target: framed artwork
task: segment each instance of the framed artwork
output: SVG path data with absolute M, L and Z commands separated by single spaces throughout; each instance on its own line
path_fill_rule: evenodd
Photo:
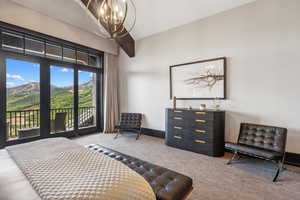
M 176 99 L 186 100 L 217 99 L 226 99 L 226 57 L 221 57 L 223 58 L 218 58 L 176 65 L 170 67 L 170 98 L 176 97 Z

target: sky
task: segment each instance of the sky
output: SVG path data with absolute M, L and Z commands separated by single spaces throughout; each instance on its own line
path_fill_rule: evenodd
M 39 73 L 40 67 L 39 63 L 35 63 L 17 60 L 11 59 L 6 59 L 6 75 L 7 81 L 6 79 L 7 88 L 15 87 L 21 85 L 31 82 L 39 82 L 40 80 Z M 56 66 L 51 66 L 50 68 L 51 74 L 50 72 L 51 84 L 59 87 L 72 86 L 73 84 L 74 70 L 71 68 L 67 68 Z M 89 72 L 79 71 L 78 80 L 79 78 L 79 84 L 83 84 L 92 80 L 92 73 Z

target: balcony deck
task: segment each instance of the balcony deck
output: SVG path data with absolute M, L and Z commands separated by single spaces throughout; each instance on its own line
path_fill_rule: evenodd
M 12 140 L 25 138 L 39 136 L 40 120 L 40 112 L 39 108 L 34 110 L 30 110 L 8 111 L 6 113 L 6 130 L 7 140 Z M 65 120 L 59 123 L 64 127 L 58 130 L 54 130 L 52 126 L 50 131 L 54 133 L 74 130 L 74 108 L 58 108 L 54 109 L 50 109 L 50 120 L 55 121 L 56 113 L 65 113 Z M 81 128 L 93 126 L 95 125 L 95 121 L 96 111 L 95 107 L 79 107 L 78 112 L 79 112 L 78 123 L 78 127 Z

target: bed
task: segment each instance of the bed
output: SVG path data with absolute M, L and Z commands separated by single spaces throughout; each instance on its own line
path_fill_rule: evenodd
M 6 159 L 11 159 L 10 164 L 14 163 L 18 166 L 13 169 L 19 170 L 18 174 L 22 178 L 22 193 L 26 188 L 29 191 L 28 200 L 44 200 L 61 199 L 66 200 L 70 199 L 75 200 L 82 200 L 86 199 L 93 200 L 105 200 L 109 199 L 122 200 L 152 200 L 156 199 L 163 200 L 181 200 L 192 190 L 192 180 L 185 176 L 164 168 L 159 167 L 151 164 L 106 148 L 101 146 L 96 146 L 85 148 L 65 138 L 50 138 L 24 144 L 17 145 L 5 148 L 8 154 Z M 8 191 L 4 191 L 9 200 L 16 196 L 13 192 L 17 192 L 18 188 L 10 188 L 11 196 Z M 124 160 L 129 160 L 133 163 L 133 158 L 135 163 L 142 163 L 140 170 L 136 169 L 129 163 L 124 162 Z M 141 169 L 147 165 L 149 171 L 146 173 L 141 173 Z M 122 157 L 122 161 L 117 159 Z

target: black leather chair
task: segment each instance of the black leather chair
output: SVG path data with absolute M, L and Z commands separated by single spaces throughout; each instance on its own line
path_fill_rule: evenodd
M 254 157 L 275 162 L 278 168 L 272 182 L 275 182 L 279 175 L 279 174 L 283 168 L 285 157 L 285 152 L 287 133 L 287 129 L 278 127 L 263 125 L 252 124 L 246 123 L 241 123 L 240 131 L 237 143 L 226 143 L 225 148 L 230 150 L 234 152 L 232 157 L 227 164 L 231 164 L 234 159 L 239 158 L 239 154 L 243 154 Z
M 116 133 L 115 140 L 121 132 L 125 130 L 128 131 L 138 132 L 137 133 L 136 141 L 140 136 L 141 134 L 141 130 L 142 114 L 140 113 L 121 113 L 120 122 L 115 127 L 115 129 L 118 129 L 118 133 L 117 134 Z

